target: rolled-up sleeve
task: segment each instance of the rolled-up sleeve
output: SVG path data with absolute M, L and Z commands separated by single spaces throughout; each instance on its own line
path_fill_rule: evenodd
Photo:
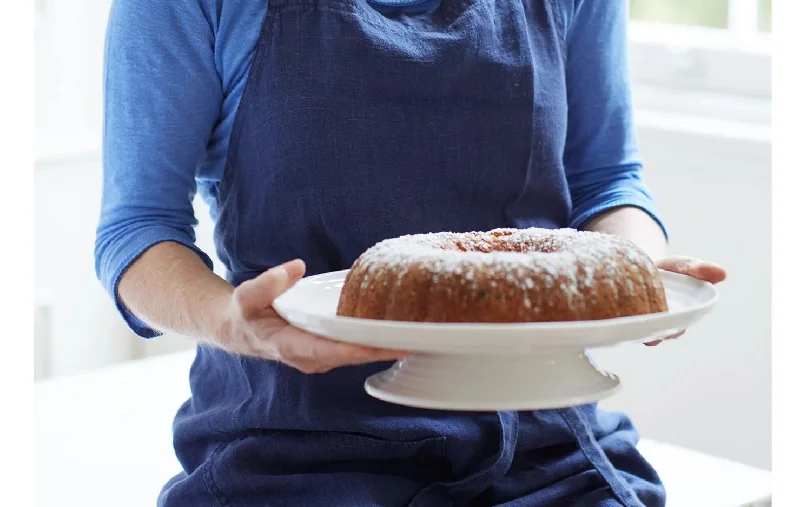
M 119 298 L 117 290 L 120 279 L 131 264 L 149 248 L 160 242 L 172 241 L 193 249 L 211 269 L 211 259 L 195 246 L 193 199 L 196 191 L 195 171 L 204 156 L 207 142 L 219 113 L 222 96 L 221 84 L 214 63 L 214 34 L 202 5 L 196 1 L 166 2 L 158 0 L 115 0 L 111 9 L 106 40 L 104 101 L 103 184 L 101 212 L 95 246 L 95 266 L 97 275 L 131 329 L 141 337 L 153 337 L 160 334 L 130 312 Z
M 642 167 L 633 120 L 627 45 L 627 2 L 623 0 L 563 0 L 569 4 L 562 10 L 565 19 L 567 60 L 566 69 L 568 107 L 568 126 L 564 157 L 565 169 L 573 206 L 569 227 L 580 229 L 597 216 L 618 207 L 635 207 L 643 210 L 653 218 L 667 235 L 666 228 L 656 207 L 653 197 L 641 177 Z

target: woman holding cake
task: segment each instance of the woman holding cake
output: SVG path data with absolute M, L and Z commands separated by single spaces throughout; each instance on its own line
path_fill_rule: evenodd
M 332 342 L 287 326 L 271 309 L 271 302 L 304 275 L 348 268 L 362 252 L 382 240 L 415 233 L 485 231 L 500 228 L 571 228 L 610 233 L 634 242 L 663 268 L 718 283 L 726 274 L 716 265 L 686 258 L 665 258 L 666 235 L 652 198 L 643 181 L 632 119 L 626 48 L 626 9 L 623 0 L 258 0 L 187 0 L 180 2 L 116 0 L 110 14 L 106 59 L 103 205 L 96 247 L 97 273 L 131 328 L 146 339 L 169 330 L 198 338 L 199 345 L 190 376 L 193 397 L 179 409 L 174 425 L 175 449 L 184 470 L 163 488 L 160 506 L 564 506 L 664 506 L 665 494 L 657 474 L 636 450 L 636 432 L 625 415 L 600 412 L 595 405 L 532 412 L 467 413 L 414 409 L 381 402 L 363 392 L 363 380 L 403 353 Z M 198 190 L 211 206 L 217 253 L 228 273 L 225 280 L 213 274 L 209 257 L 194 245 L 192 197 Z

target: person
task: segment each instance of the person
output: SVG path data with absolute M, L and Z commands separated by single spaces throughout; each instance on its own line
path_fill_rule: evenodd
M 633 124 L 626 41 L 626 9 L 624 0 L 182 0 L 115 0 L 110 13 L 106 47 L 103 199 L 95 252 L 97 273 L 129 326 L 146 339 L 170 330 L 199 340 L 190 373 L 191 397 L 179 410 L 174 421 L 174 448 L 183 471 L 166 484 L 157 502 L 162 506 L 566 506 L 663 506 L 666 495 L 657 473 L 636 450 L 637 433 L 626 415 L 601 411 L 593 404 L 554 410 L 483 413 L 413 409 L 376 400 L 364 392 L 363 381 L 405 353 L 334 342 L 293 328 L 275 314 L 270 303 L 305 275 L 347 269 L 360 253 L 382 239 L 413 233 L 538 227 L 586 229 L 620 235 L 634 241 L 664 268 L 718 283 L 726 276 L 722 268 L 693 258 L 666 258 L 666 231 L 645 182 Z M 209 256 L 195 245 L 193 202 L 196 191 L 209 203 L 217 254 L 227 271 L 225 280 L 214 274 Z

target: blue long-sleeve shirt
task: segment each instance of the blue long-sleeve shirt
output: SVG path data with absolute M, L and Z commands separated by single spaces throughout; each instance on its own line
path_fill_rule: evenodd
M 155 0 L 116 0 L 111 10 L 107 35 L 105 67 L 105 116 L 103 154 L 104 176 L 102 207 L 95 252 L 97 274 L 131 328 L 141 336 L 152 337 L 158 334 L 125 309 L 116 292 L 122 273 L 146 250 L 158 242 L 173 241 L 193 248 L 211 268 L 210 258 L 195 246 L 192 200 L 197 191 L 209 204 L 214 219 L 218 189 L 227 155 L 229 138 L 267 6 L 267 0 L 189 0 L 170 2 Z M 661 225 L 652 198 L 640 176 L 641 166 L 633 124 L 626 49 L 626 16 L 624 0 L 558 0 L 565 29 L 568 126 L 563 159 L 572 202 L 571 227 L 579 228 L 596 216 L 618 206 L 635 206 L 647 212 Z

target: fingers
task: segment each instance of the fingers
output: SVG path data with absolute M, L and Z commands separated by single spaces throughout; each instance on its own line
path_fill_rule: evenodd
M 653 341 L 647 342 L 644 343 L 645 346 L 655 346 L 659 344 L 663 341 L 674 339 L 679 337 L 685 334 L 685 330 L 681 330 L 681 331 Z
M 271 307 L 274 300 L 300 280 L 305 273 L 305 264 L 299 260 L 294 260 L 271 269 L 254 279 L 245 282 L 235 289 L 233 296 L 238 317 L 232 320 L 237 323 L 238 332 L 234 333 L 239 338 L 226 346 L 230 351 L 281 362 L 306 373 L 323 373 L 338 367 L 401 359 L 407 356 L 407 352 L 373 348 L 334 341 L 307 333 L 290 325 L 278 316 Z
M 687 257 L 670 257 L 657 262 L 657 267 L 669 271 L 687 275 L 715 284 L 724 281 L 727 275 L 725 269 L 714 263 L 693 258 Z
M 272 303 L 277 297 L 290 288 L 301 279 L 305 272 L 305 264 L 300 260 L 294 260 L 275 267 L 250 280 L 243 283 L 234 291 L 234 298 L 241 311 L 242 316 L 247 319 L 262 315 L 269 310 Z
M 306 268 L 305 264 L 301 259 L 296 259 L 291 261 L 287 262 L 282 265 L 288 274 L 290 279 L 296 281 L 300 280 L 304 276 Z
M 713 284 L 719 283 L 725 280 L 727 276 L 726 271 L 721 267 L 715 264 L 707 262 L 703 262 L 695 266 L 695 272 L 690 274 L 696 278 L 707 281 Z
M 279 331 L 272 335 L 270 347 L 272 353 L 278 356 L 273 358 L 295 368 L 304 373 L 323 373 L 342 366 L 366 364 L 374 362 L 397 360 L 408 356 L 407 352 L 374 348 L 339 342 L 309 334 L 296 328 L 287 325 Z
M 669 271 L 693 277 L 714 284 L 720 283 L 725 280 L 727 275 L 725 269 L 714 263 L 690 257 L 671 257 L 660 260 L 656 263 L 658 268 Z M 663 341 L 677 338 L 683 335 L 685 331 L 679 332 L 659 339 L 643 343 L 647 346 L 655 346 L 659 344 Z

